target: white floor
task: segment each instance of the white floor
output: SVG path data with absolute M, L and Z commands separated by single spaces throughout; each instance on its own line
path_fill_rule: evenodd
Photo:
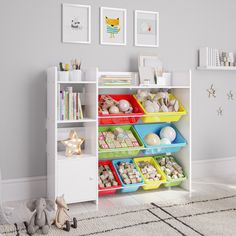
M 171 189 L 163 188 L 159 190 L 147 191 L 141 191 L 133 193 L 121 194 L 117 194 L 103 197 L 99 198 L 99 202 L 98 207 L 94 202 L 90 202 L 75 204 L 70 204 L 70 215 L 77 215 L 84 212 L 89 212 L 96 211 L 100 209 L 108 209 L 117 208 L 125 206 L 130 206 L 150 203 L 153 202 L 165 204 L 168 204 L 168 202 L 179 202 L 197 197 L 205 198 L 225 194 L 229 195 L 236 192 L 236 174 L 235 176 L 225 177 L 224 179 L 210 178 L 206 178 L 202 179 L 194 180 L 192 185 L 193 189 L 191 195 L 187 192 L 182 190 L 183 189 L 175 188 Z M 26 201 L 22 201 L 20 202 L 8 202 L 4 203 L 4 206 L 7 207 L 9 220 L 13 223 L 28 220 L 31 214 L 26 207 Z

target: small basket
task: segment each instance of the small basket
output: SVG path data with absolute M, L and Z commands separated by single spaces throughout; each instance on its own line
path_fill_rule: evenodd
M 120 162 L 126 162 L 133 163 L 135 164 L 137 170 L 139 171 L 138 168 L 134 162 L 133 161 L 132 159 L 121 159 L 117 160 L 113 160 L 112 162 L 113 164 L 120 181 L 123 187 L 127 187 L 119 190 L 119 191 L 123 193 L 126 192 L 134 192 L 138 190 L 140 186 L 141 186 L 145 183 L 144 182 L 142 175 L 141 174 L 142 181 L 141 183 L 131 184 L 125 184 L 122 179 L 122 178 L 119 173 L 117 166 Z
M 175 122 L 179 120 L 180 120 L 181 117 L 187 113 L 185 109 L 179 100 L 179 111 L 177 112 L 147 112 L 141 103 L 141 101 L 140 103 L 135 95 L 134 96 L 138 103 L 143 110 L 145 115 L 147 116 L 143 117 L 142 116 L 142 121 L 145 123 L 165 122 Z M 174 95 L 170 94 L 169 97 L 171 99 L 176 99 L 176 97 Z M 152 98 L 156 95 L 152 94 L 151 94 Z
M 110 194 L 114 194 L 117 190 L 118 188 L 122 186 L 121 183 L 120 179 L 117 174 L 115 170 L 111 161 L 109 160 L 105 160 L 107 161 L 99 161 L 98 167 L 102 166 L 107 165 L 109 166 L 111 170 L 113 175 L 114 175 L 115 181 L 119 182 L 118 183 L 118 186 L 114 186 L 101 188 L 99 185 L 98 187 L 99 190 L 103 190 L 104 191 L 99 191 L 99 196 L 102 196 Z
M 148 190 L 155 189 L 159 188 L 161 184 L 166 182 L 166 177 L 162 170 L 161 169 L 159 165 L 155 160 L 153 157 L 143 157 L 139 158 L 134 158 L 134 161 L 136 165 L 144 180 L 145 185 L 141 187 L 145 190 Z M 145 161 L 148 162 L 154 166 L 159 174 L 161 175 L 161 180 L 157 181 L 159 180 L 150 181 L 147 179 L 145 177 L 140 169 L 138 165 L 139 161 L 140 163 L 141 161 Z
M 166 174 L 164 172 L 163 170 L 163 172 L 166 178 L 166 183 L 163 185 L 166 187 L 172 187 L 179 186 L 183 181 L 187 179 L 185 172 L 184 171 L 184 176 L 186 177 L 175 179 L 177 180 L 172 179 L 174 180 L 168 180 Z M 156 160 L 156 161 L 159 166 L 158 159 L 167 157 L 169 156 L 163 155 L 159 156 L 152 157 Z M 176 160 L 177 159 L 173 157 L 176 163 L 179 164 Z
M 100 131 L 98 132 L 114 131 L 115 128 L 119 127 L 125 130 L 131 130 L 131 131 L 137 140 L 139 144 L 139 147 L 129 148 L 128 147 L 122 148 L 107 149 L 103 149 L 99 147 L 99 158 L 101 159 L 119 157 L 126 157 L 137 156 L 141 149 L 143 149 L 144 146 L 140 138 L 136 132 L 132 125 L 121 125 L 115 126 L 115 125 L 113 126 L 99 126 L 98 130 Z
M 134 125 L 134 127 L 138 134 L 146 149 L 142 151 L 145 155 L 148 154 L 148 155 L 152 154 L 157 154 L 172 153 L 180 151 L 181 148 L 187 144 L 185 139 L 173 124 L 165 123 L 160 123 L 158 124 L 138 124 Z M 156 133 L 158 136 L 162 128 L 166 127 L 169 126 L 175 129 L 176 133 L 176 137 L 174 141 L 170 144 L 164 144 L 156 146 L 151 146 L 146 143 L 144 138 L 147 134 L 152 133 Z
M 98 112 L 99 118 L 99 123 L 100 125 L 117 124 L 133 124 L 138 122 L 141 116 L 143 116 L 144 112 L 140 106 L 140 105 L 134 97 L 133 95 L 127 94 L 122 94 L 120 95 L 107 95 L 109 96 L 114 99 L 114 100 L 119 101 L 123 99 L 127 100 L 131 105 L 133 108 L 133 112 L 129 114 L 113 114 L 105 115 L 100 112 L 101 111 Z M 98 99 L 100 102 L 101 95 L 99 95 Z

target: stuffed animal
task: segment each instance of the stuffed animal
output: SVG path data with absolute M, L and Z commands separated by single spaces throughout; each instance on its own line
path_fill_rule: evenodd
M 68 232 L 70 231 L 70 227 L 77 228 L 77 219 L 75 218 L 73 218 L 73 223 L 74 224 L 70 225 L 70 221 L 71 219 L 67 212 L 69 209 L 64 199 L 64 194 L 61 196 L 56 198 L 56 202 L 57 208 L 55 222 L 56 227 L 59 227 L 57 228 L 62 229 Z
M 39 199 L 28 202 L 27 205 L 28 209 L 34 213 L 31 218 L 29 224 L 26 224 L 27 228 L 27 233 L 30 235 L 32 235 L 36 233 L 39 229 L 42 230 L 42 234 L 48 234 L 52 222 L 50 219 L 50 212 L 54 210 L 54 204 L 52 201 L 44 199 L 45 198 L 39 198 Z

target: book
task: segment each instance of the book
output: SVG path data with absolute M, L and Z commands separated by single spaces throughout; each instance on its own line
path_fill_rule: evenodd
M 210 62 L 209 57 L 209 48 L 207 47 L 203 47 L 199 49 L 199 66 L 201 67 L 205 67 L 209 66 L 209 60 Z
M 80 95 L 80 93 L 78 93 L 78 107 L 79 119 L 83 119 L 83 114 L 81 102 Z

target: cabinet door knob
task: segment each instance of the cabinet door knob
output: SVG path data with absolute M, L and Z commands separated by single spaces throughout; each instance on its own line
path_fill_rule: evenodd
M 93 179 L 93 177 L 89 177 L 89 180 L 92 181 Z

